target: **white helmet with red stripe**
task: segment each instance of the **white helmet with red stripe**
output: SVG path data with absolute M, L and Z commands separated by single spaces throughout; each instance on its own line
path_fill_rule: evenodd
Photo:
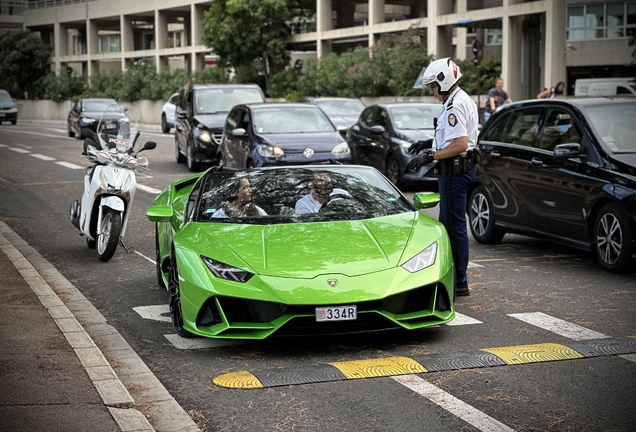
M 415 83 L 413 88 L 419 89 L 425 86 L 428 86 L 436 82 L 439 86 L 439 93 L 442 94 L 447 93 L 451 88 L 462 76 L 458 66 L 453 62 L 451 58 L 444 58 L 432 62 L 425 68 L 423 68 Z

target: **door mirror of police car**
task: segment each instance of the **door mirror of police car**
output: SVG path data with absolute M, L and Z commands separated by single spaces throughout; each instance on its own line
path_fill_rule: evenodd
M 375 125 L 370 128 L 370 132 L 373 134 L 377 134 L 379 135 L 384 133 L 385 131 L 384 127 L 380 125 Z

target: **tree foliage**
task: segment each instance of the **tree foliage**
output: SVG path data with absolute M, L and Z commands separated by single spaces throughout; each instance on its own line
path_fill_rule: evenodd
M 21 98 L 28 94 L 34 94 L 35 83 L 50 72 L 49 58 L 51 54 L 51 47 L 45 45 L 37 35 L 27 30 L 0 30 L 0 87 L 10 92 L 14 97 Z
M 245 76 L 253 68 L 259 73 L 264 75 L 267 83 L 272 75 L 281 70 L 289 63 L 290 57 L 285 45 L 291 33 L 288 23 L 291 17 L 290 6 L 297 3 L 292 0 L 215 0 L 204 15 L 203 24 L 204 32 L 203 41 L 209 47 L 220 57 L 222 66 L 233 67 L 236 71 L 239 82 L 246 82 Z

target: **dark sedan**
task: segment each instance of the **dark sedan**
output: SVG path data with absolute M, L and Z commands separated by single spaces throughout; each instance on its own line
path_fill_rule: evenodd
M 116 100 L 107 98 L 84 98 L 78 100 L 73 106 L 68 115 L 67 122 L 68 137 L 75 137 L 79 139 L 85 138 L 82 134 L 82 129 L 86 128 L 95 132 L 100 120 L 115 120 L 112 125 L 122 125 L 128 122 L 128 117 L 122 108 L 118 105 Z M 113 133 L 118 132 L 113 130 Z
M 347 134 L 347 141 L 352 150 L 355 163 L 372 166 L 385 174 L 388 179 L 398 186 L 408 182 L 431 181 L 437 181 L 437 177 L 434 171 L 436 161 L 424 166 L 413 172 L 406 172 L 406 166 L 414 157 L 407 151 L 411 144 L 419 140 L 425 140 L 434 137 L 434 118 L 440 113 L 441 105 L 425 103 L 389 103 L 370 106 L 363 111 L 355 125 L 351 127 Z
M 322 110 L 315 106 L 302 103 L 263 103 L 261 104 L 248 104 L 235 106 L 228 116 L 221 145 L 221 164 L 234 169 L 280 165 L 298 165 L 334 161 L 345 164 L 352 162 L 350 149 L 339 132 Z
M 4 121 L 10 121 L 14 125 L 17 123 L 18 111 L 16 100 L 5 90 L 0 90 L 0 124 Z
M 475 239 L 482 243 L 498 243 L 507 232 L 542 238 L 595 252 L 600 265 L 608 271 L 621 272 L 633 268 L 633 255 L 636 251 L 636 109 L 636 98 L 586 98 L 582 99 L 547 99 L 518 102 L 500 107 L 489 120 L 480 134 L 478 144 L 482 155 L 470 193 L 468 210 L 471 230 Z
M 333 97 L 308 97 L 310 96 L 299 99 L 299 101 L 316 105 L 324 111 L 332 122 L 337 127 L 341 126 L 347 128 L 348 128 L 355 124 L 358 119 L 361 112 L 365 109 L 365 105 L 358 99 L 353 98 Z

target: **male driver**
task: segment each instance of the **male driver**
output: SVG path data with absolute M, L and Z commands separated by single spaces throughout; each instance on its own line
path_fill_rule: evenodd
M 313 180 L 309 185 L 311 189 L 311 193 L 304 196 L 297 201 L 295 207 L 295 214 L 314 213 L 318 212 L 323 204 L 332 195 L 339 194 L 350 195 L 347 191 L 337 188 L 334 190 L 329 172 L 313 172 Z

